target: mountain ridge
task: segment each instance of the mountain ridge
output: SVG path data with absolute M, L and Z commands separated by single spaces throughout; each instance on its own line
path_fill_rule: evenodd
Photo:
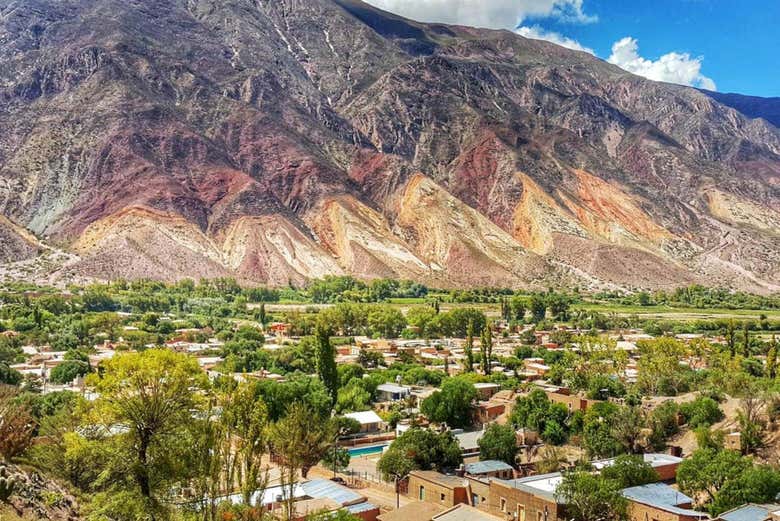
M 411 278 L 437 285 L 496 285 L 538 287 L 554 284 L 648 289 L 698 282 L 764 292 L 779 291 L 780 130 L 765 121 L 750 119 L 697 90 L 641 79 L 591 56 L 507 32 L 412 22 L 355 0 L 211 1 L 29 0 L 0 2 L 0 124 L 0 212 L 55 245 L 76 252 L 81 258 L 62 268 L 61 276 L 181 278 L 232 275 L 248 283 L 299 284 L 328 273 Z

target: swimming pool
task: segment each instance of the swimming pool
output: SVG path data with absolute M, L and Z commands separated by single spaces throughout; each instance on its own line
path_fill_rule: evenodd
M 348 448 L 348 451 L 351 457 L 368 456 L 366 455 L 381 454 L 385 448 L 389 445 L 385 443 L 385 444 L 362 447 Z

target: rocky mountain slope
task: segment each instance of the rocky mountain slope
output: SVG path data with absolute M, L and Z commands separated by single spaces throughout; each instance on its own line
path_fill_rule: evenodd
M 418 23 L 379 11 L 357 0 L 0 0 L 0 213 L 53 246 L 76 252 L 78 259 L 61 268 L 61 276 L 176 278 L 231 275 L 248 282 L 285 285 L 328 274 L 349 273 L 362 277 L 405 277 L 441 286 L 464 285 L 540 286 L 565 283 L 591 287 L 666 287 L 697 282 L 768 292 L 780 290 L 780 130 L 763 120 L 752 120 L 695 89 L 643 80 L 591 56 L 506 32 Z
M 780 126 L 780 97 L 765 98 L 759 97 L 742 95 L 733 93 L 724 93 L 703 91 L 708 95 L 723 104 L 733 108 L 745 115 L 751 118 L 763 118 L 773 125 Z

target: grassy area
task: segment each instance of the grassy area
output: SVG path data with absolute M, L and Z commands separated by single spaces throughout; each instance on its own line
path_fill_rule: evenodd
M 713 318 L 758 319 L 763 315 L 772 320 L 780 319 L 780 310 L 755 310 L 712 308 L 689 308 L 665 306 L 629 306 L 614 304 L 600 304 L 587 303 L 572 305 L 573 309 L 581 309 L 608 314 L 613 313 L 620 315 L 637 315 L 644 318 L 664 318 L 682 320 L 689 320 Z

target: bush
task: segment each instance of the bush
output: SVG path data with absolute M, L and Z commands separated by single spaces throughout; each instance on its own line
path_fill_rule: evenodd
M 51 381 L 57 384 L 67 384 L 71 382 L 76 378 L 87 374 L 90 370 L 89 364 L 79 360 L 68 360 L 57 366 L 51 371 Z
M 696 400 L 680 405 L 680 411 L 684 417 L 689 426 L 693 429 L 700 427 L 707 427 L 723 419 L 724 415 L 717 403 L 713 399 L 706 397 L 699 397 Z

